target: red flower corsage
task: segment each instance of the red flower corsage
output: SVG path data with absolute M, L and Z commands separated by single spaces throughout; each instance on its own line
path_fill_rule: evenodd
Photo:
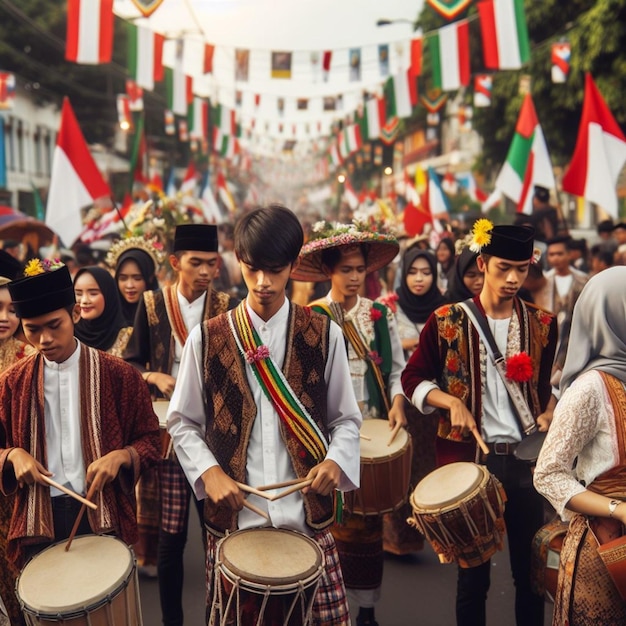
M 506 362 L 506 375 L 507 379 L 520 383 L 528 382 L 532 378 L 533 372 L 533 362 L 529 355 L 525 352 L 521 352 L 508 358 Z
M 377 365 L 381 365 L 383 361 L 382 357 L 375 351 L 370 351 L 368 354 L 369 361 L 370 360 Z
M 260 345 L 254 350 L 250 349 L 245 352 L 245 358 L 247 362 L 251 364 L 265 359 L 270 356 L 269 348 L 265 345 Z
M 382 316 L 382 312 L 378 309 L 374 307 L 373 306 L 370 310 L 370 317 L 373 322 L 375 322 L 379 320 Z
M 378 298 L 377 301 L 386 306 L 395 314 L 397 311 L 397 302 L 399 298 L 395 292 L 391 292 L 387 294 Z

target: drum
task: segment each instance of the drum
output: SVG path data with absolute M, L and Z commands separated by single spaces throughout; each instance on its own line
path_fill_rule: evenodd
M 66 541 L 54 544 L 31 559 L 22 570 L 16 585 L 16 592 L 21 604 L 26 623 L 30 626 L 61 623 L 73 626 L 143 626 L 134 554 L 121 540 L 110 536 L 87 535 L 74 538 L 69 551 L 65 551 Z
M 535 464 L 537 460 L 547 434 L 547 432 L 536 431 L 525 438 L 519 443 L 514 452 L 514 456 L 519 460 L 529 462 L 527 463 Z
M 569 526 L 569 522 L 563 522 L 557 517 L 540 528 L 534 536 L 531 548 L 531 585 L 534 592 L 539 596 L 543 596 L 549 601 L 554 602 L 557 586 L 561 549 Z
M 412 446 L 410 437 L 406 430 L 401 429 L 391 445 L 387 446 L 390 436 L 389 424 L 387 420 L 377 419 L 365 419 L 361 427 L 360 454 L 361 467 L 360 472 L 360 488 L 344 494 L 344 508 L 350 513 L 366 516 L 378 515 L 396 510 L 407 500 L 410 483 Z
M 160 437 L 162 458 L 168 458 L 171 451 L 172 444 L 170 435 L 167 431 L 167 416 L 169 408 L 169 401 L 164 399 L 159 399 L 152 402 L 154 412 L 158 418 L 160 429 Z
M 457 462 L 438 468 L 421 480 L 411 495 L 413 517 L 411 522 L 428 540 L 442 563 L 456 562 L 462 567 L 475 567 L 485 562 L 497 551 L 503 549 L 505 526 L 503 514 L 506 496 L 501 484 L 484 466 L 466 462 Z
M 291 530 L 271 528 L 257 528 L 238 531 L 227 536 L 218 543 L 216 558 L 214 589 L 215 599 L 209 624 L 220 625 L 254 626 L 260 624 L 267 626 L 298 626 L 311 624 L 313 603 L 324 569 L 324 558 L 322 550 L 315 541 L 306 536 Z

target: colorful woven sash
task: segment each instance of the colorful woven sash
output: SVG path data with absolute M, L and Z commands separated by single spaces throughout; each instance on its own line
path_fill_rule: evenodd
M 372 382 L 376 389 L 372 389 L 368 384 L 368 390 L 370 394 L 370 400 L 372 401 L 377 397 L 384 406 L 387 415 L 391 409 L 387 396 L 385 383 L 383 373 L 379 364 L 373 357 L 371 352 L 366 345 L 354 323 L 350 320 L 342 319 L 334 312 L 333 308 L 323 301 L 317 301 L 311 305 L 313 309 L 324 313 L 339 325 L 342 329 L 345 338 L 352 346 L 358 358 L 366 362 L 372 377 Z
M 177 284 L 164 287 L 163 293 L 166 310 L 174 336 L 181 346 L 184 346 L 188 336 L 188 332 L 181 312 L 177 294 Z
M 272 360 L 267 347 L 261 341 L 252 324 L 244 301 L 228 316 L 230 326 L 239 350 L 249 364 L 262 390 L 275 409 L 285 427 L 295 437 L 317 462 L 324 460 L 328 449 L 328 444 L 323 434 L 314 420 L 293 392 L 283 373 Z

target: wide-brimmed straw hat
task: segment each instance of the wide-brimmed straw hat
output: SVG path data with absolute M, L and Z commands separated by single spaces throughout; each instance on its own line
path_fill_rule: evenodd
M 367 246 L 367 273 L 380 269 L 390 263 L 399 252 L 399 244 L 394 234 L 380 230 L 376 224 L 356 222 L 349 224 L 331 224 L 327 222 L 317 223 L 314 229 L 316 237 L 303 246 L 299 258 L 299 263 L 291 276 L 294 280 L 318 282 L 329 280 L 328 275 L 324 272 L 322 260 L 322 252 L 327 249 L 338 247 L 351 247 L 363 245 Z

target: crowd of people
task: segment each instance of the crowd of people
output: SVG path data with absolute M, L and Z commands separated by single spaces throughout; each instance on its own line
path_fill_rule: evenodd
M 409 494 L 434 469 L 458 462 L 483 464 L 507 494 L 501 525 L 506 528 L 515 592 L 515 619 L 518 626 L 544 626 L 544 599 L 532 588 L 531 545 L 551 506 L 570 523 L 562 554 L 553 624 L 625 624 L 626 605 L 596 548 L 623 535 L 626 513 L 623 474 L 626 462 L 626 224 L 599 223 L 597 243 L 590 247 L 560 231 L 549 208 L 537 206 L 534 214 L 500 226 L 481 218 L 469 229 L 409 238 L 392 233 L 376 217 L 355 215 L 350 223 L 317 222 L 307 237 L 298 217 L 284 206 L 272 205 L 248 211 L 233 225 L 182 224 L 170 243 L 139 235 L 114 242 L 102 262 L 75 263 L 0 254 L 0 597 L 11 625 L 25 624 L 15 586 L 22 567 L 47 547 L 74 534 L 112 534 L 134 548 L 140 575 L 158 578 L 163 625 L 183 625 L 184 554 L 191 508 L 195 508 L 201 525 L 207 572 L 206 620 L 229 623 L 220 576 L 222 540 L 236 532 L 264 527 L 291 529 L 313 540 L 323 555 L 323 571 L 310 610 L 313 624 L 349 625 L 353 605 L 358 626 L 376 626 L 386 552 L 403 556 L 423 549 L 424 538 L 413 523 Z M 360 486 L 362 423 L 386 419 L 388 446 L 405 430 L 410 434 L 407 491 L 394 509 L 365 514 L 343 497 Z M 484 626 L 491 567 L 487 556 L 471 567 L 458 563 L 456 614 L 459 626 Z M 519 443 L 538 432 L 548 433 L 538 459 L 517 458 Z M 84 515 L 70 490 L 98 504 Z M 242 609 L 254 624 L 266 609 L 262 603 Z M 297 484 L 299 488 L 279 497 L 276 486 Z

